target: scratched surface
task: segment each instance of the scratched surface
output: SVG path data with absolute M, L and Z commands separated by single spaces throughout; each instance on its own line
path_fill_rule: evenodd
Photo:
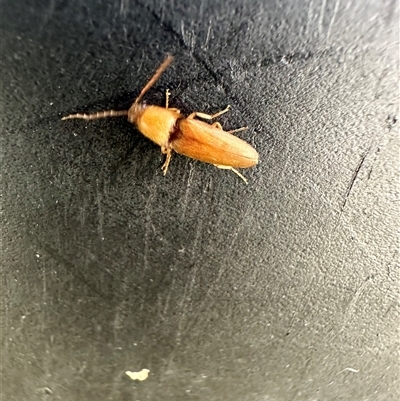
M 398 373 L 399 272 L 397 234 L 399 205 L 398 166 L 398 2 L 309 0 L 301 2 L 213 1 L 190 2 L 62 1 L 23 1 L 2 3 L 1 37 L 2 51 L 2 257 L 2 395 L 4 400 L 204 400 L 211 401 L 394 400 L 399 398 Z M 194 110 L 213 113 L 230 104 L 233 110 L 219 119 L 228 130 L 248 124 L 250 130 L 237 134 L 259 150 L 260 165 L 242 172 L 249 180 L 247 187 L 236 175 L 174 154 L 167 177 L 161 176 L 162 153 L 122 118 L 94 121 L 59 121 L 64 114 L 127 108 L 168 51 L 176 55 L 176 62 L 146 96 L 146 102 L 162 105 L 166 88 L 171 90 L 170 104 L 188 114 Z M 151 371 L 144 381 L 132 381 L 125 373 L 145 370 Z

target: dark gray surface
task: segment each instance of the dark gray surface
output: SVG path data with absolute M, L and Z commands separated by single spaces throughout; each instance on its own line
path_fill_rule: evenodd
M 392 1 L 225 2 L 153 2 L 48 1 L 2 1 L 2 191 L 3 195 L 2 250 L 2 394 L 4 400 L 222 400 L 229 401 L 324 400 L 393 400 L 398 398 L 398 250 L 396 234 L 398 223 L 398 2 Z M 167 177 L 161 176 L 161 151 L 123 119 L 60 122 L 60 117 L 71 112 L 127 108 L 167 52 L 175 54 L 177 60 L 145 98 L 149 103 L 162 104 L 166 87 L 172 91 L 171 104 L 187 113 L 195 110 L 212 113 L 231 103 L 233 111 L 219 119 L 227 129 L 249 124 L 250 130 L 239 134 L 260 152 L 260 165 L 242 172 L 250 179 L 248 187 L 233 174 L 175 154 Z M 142 383 L 132 382 L 123 372 L 150 368 L 150 377 Z

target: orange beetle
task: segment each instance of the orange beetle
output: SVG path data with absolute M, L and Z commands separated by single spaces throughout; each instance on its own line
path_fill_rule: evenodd
M 212 115 L 199 112 L 195 112 L 186 117 L 182 116 L 179 109 L 168 107 L 170 91 L 166 92 L 166 107 L 147 105 L 140 102 L 145 93 L 152 87 L 173 60 L 172 56 L 168 55 L 128 110 L 117 111 L 113 110 L 99 112 L 94 114 L 72 114 L 62 118 L 62 120 L 73 119 L 81 119 L 90 120 L 108 117 L 127 116 L 129 121 L 137 126 L 142 134 L 160 146 L 162 153 L 167 155 L 162 168 L 164 176 L 167 172 L 173 150 L 178 153 L 213 165 L 219 168 L 232 170 L 247 183 L 245 177 L 235 169 L 252 167 L 258 163 L 258 152 L 246 142 L 231 134 L 248 128 L 245 127 L 230 131 L 224 131 L 220 123 L 209 124 L 199 120 L 195 117 L 210 120 L 216 118 L 229 110 L 230 106 L 219 112 Z

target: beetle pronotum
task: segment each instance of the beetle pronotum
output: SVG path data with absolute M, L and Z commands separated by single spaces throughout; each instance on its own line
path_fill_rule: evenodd
M 135 125 L 142 134 L 161 147 L 162 153 L 167 155 L 162 168 L 164 176 L 167 172 L 171 158 L 172 151 L 205 162 L 212 164 L 218 168 L 232 170 L 247 183 L 245 177 L 235 169 L 252 167 L 258 163 L 258 153 L 251 145 L 231 134 L 248 128 L 245 127 L 230 131 L 224 131 L 220 123 L 209 124 L 199 120 L 195 117 L 207 120 L 212 120 L 228 111 L 230 106 L 221 111 L 211 115 L 199 112 L 194 112 L 187 117 L 182 116 L 177 108 L 169 108 L 169 90 L 166 91 L 166 107 L 142 104 L 141 100 L 144 95 L 155 83 L 173 60 L 173 56 L 168 55 L 153 76 L 143 88 L 129 110 L 123 110 L 119 111 L 111 110 L 99 112 L 92 114 L 72 114 L 62 118 L 62 120 L 73 119 L 81 119 L 90 120 L 108 117 L 127 116 L 129 121 Z

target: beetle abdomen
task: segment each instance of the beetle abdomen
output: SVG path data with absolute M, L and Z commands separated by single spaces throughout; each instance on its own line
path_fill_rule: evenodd
M 170 144 L 173 150 L 180 154 L 205 162 L 217 165 L 228 166 L 240 168 L 252 167 L 258 163 L 258 153 L 251 145 L 239 138 L 222 130 L 204 122 L 194 119 L 181 119 L 177 121 L 176 132 L 170 137 Z

